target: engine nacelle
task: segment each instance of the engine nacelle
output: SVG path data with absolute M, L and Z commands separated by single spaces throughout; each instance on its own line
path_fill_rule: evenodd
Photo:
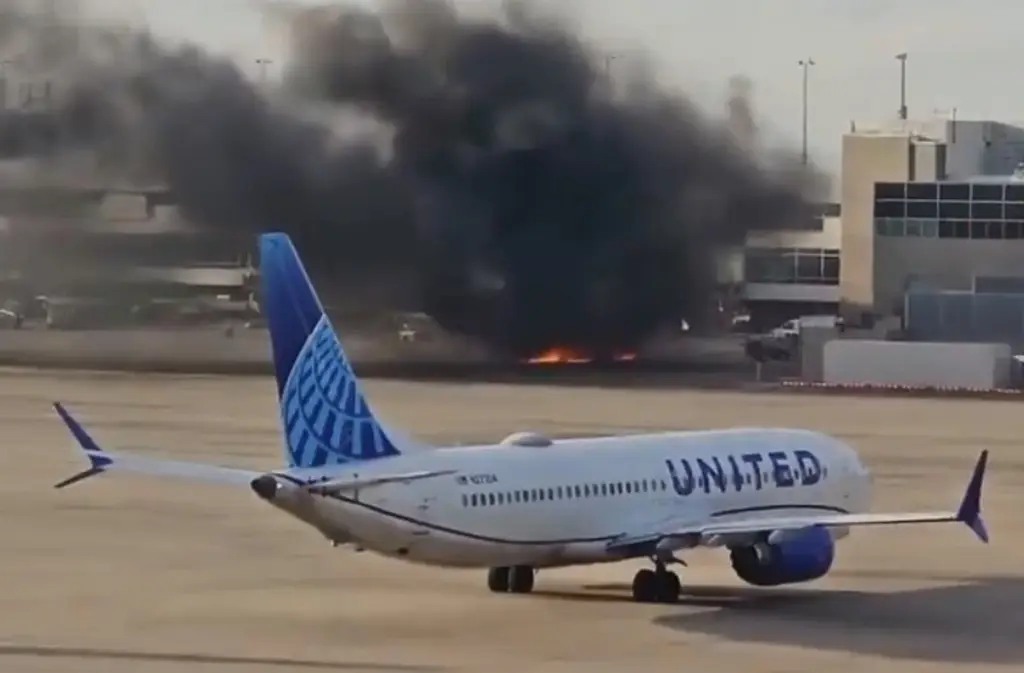
M 736 547 L 731 550 L 731 560 L 734 571 L 743 581 L 756 586 L 775 586 L 813 580 L 823 577 L 831 568 L 835 555 L 835 544 L 830 532 L 825 528 L 816 526 L 787 536 L 777 544 L 762 542 L 750 546 Z

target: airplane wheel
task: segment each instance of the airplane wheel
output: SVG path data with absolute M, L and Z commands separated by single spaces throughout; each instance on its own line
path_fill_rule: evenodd
M 533 591 L 535 575 L 533 568 L 528 566 L 513 566 L 510 570 L 508 584 L 510 593 L 529 593 Z
M 632 594 L 634 601 L 641 603 L 652 603 L 658 601 L 659 591 L 659 583 L 657 574 L 653 570 L 647 569 L 641 569 L 635 575 L 632 584 Z
M 655 573 L 658 581 L 657 601 L 661 603 L 674 604 L 678 602 L 681 591 L 681 583 L 677 574 L 670 571 L 664 571 L 659 573 Z
M 495 567 L 488 570 L 488 587 L 490 591 L 498 593 L 504 593 L 509 591 L 511 573 L 509 567 Z

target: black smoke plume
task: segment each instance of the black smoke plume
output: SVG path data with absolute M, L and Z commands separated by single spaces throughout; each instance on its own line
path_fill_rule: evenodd
M 97 174 L 121 180 L 166 182 L 189 218 L 207 228 L 238 232 L 284 230 L 292 235 L 315 275 L 341 296 L 417 304 L 448 329 L 479 338 L 501 352 L 526 356 L 558 344 L 601 354 L 634 349 L 659 328 L 702 316 L 712 302 L 715 250 L 742 243 L 748 231 L 796 225 L 808 219 L 806 184 L 798 175 L 753 157 L 751 120 L 740 143 L 728 120 L 710 121 L 680 94 L 665 90 L 634 63 L 609 78 L 608 59 L 590 50 L 567 26 L 520 3 L 508 3 L 503 15 L 488 20 L 468 18 L 443 0 L 399 0 L 371 10 L 337 6 L 266 9 L 289 22 L 293 48 L 284 85 L 273 91 L 254 85 L 235 64 L 194 47 L 168 45 L 142 32 L 83 24 L 63 13 L 40 13 L 35 2 L 0 1 L 0 52 L 20 43 L 36 68 L 56 73 L 56 98 L 45 112 L 8 114 L 0 122 L 0 142 L 9 152 L 48 157 L 51 162 L 86 153 L 98 159 Z

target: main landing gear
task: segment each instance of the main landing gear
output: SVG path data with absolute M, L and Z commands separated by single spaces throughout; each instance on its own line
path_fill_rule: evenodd
M 673 604 L 678 601 L 681 591 L 681 585 L 678 575 L 674 572 L 667 570 L 662 562 L 656 560 L 655 569 L 641 569 L 635 575 L 632 584 L 632 594 L 634 601 L 642 603 L 662 603 Z
M 634 577 L 632 584 L 632 596 L 635 601 L 641 603 L 658 603 L 673 604 L 678 602 L 681 592 L 681 583 L 677 574 L 666 569 L 664 562 L 655 560 L 655 569 L 640 569 Z M 489 568 L 487 580 L 489 590 L 496 593 L 531 593 L 534 587 L 535 570 L 528 566 L 513 566 Z
M 499 567 L 491 568 L 488 572 L 488 587 L 492 592 L 501 593 L 531 593 L 534 587 L 535 572 L 533 568 L 528 566 L 514 566 L 510 567 Z

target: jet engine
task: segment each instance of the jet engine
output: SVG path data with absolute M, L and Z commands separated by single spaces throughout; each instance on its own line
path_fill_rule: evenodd
M 813 580 L 823 577 L 831 568 L 835 554 L 835 546 L 832 536 L 826 528 L 816 526 L 799 531 L 793 531 L 777 542 L 771 543 L 766 539 L 751 545 L 731 549 L 731 563 L 736 574 L 747 583 L 756 586 L 775 586 Z

